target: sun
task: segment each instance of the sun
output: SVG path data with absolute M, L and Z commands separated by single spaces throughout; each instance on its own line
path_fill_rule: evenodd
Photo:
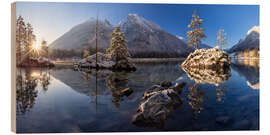
M 35 51 L 39 51 L 41 47 L 39 44 L 36 43 L 32 45 L 32 47 Z
M 33 72 L 32 74 L 31 72 L 31 77 L 37 78 L 40 77 L 40 74 L 39 74 L 35 72 Z

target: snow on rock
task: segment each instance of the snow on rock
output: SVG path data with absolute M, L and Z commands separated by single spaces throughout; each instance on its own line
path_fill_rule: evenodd
M 248 36 L 251 32 L 253 32 L 254 31 L 258 33 L 260 33 L 260 29 L 259 26 L 255 26 L 251 28 L 247 33 Z
M 99 68 L 104 69 L 121 70 L 129 70 L 133 71 L 137 69 L 136 68 L 134 64 L 128 62 L 128 60 L 121 60 L 117 62 L 111 61 L 106 59 L 106 54 L 104 54 L 99 52 L 96 54 L 94 54 L 83 59 L 79 61 L 78 60 L 78 65 L 82 68 Z M 96 59 L 97 60 L 97 64 L 96 61 Z M 96 58 L 97 55 L 97 59 Z
M 183 103 L 182 99 L 181 99 L 178 94 L 174 89 L 176 88 L 168 88 L 166 84 L 166 87 L 162 87 L 159 83 L 159 85 L 155 85 L 145 92 L 143 98 L 144 100 L 139 106 L 136 114 L 133 116 L 132 123 L 138 126 L 157 127 L 163 127 L 172 111 Z M 180 86 L 176 86 L 174 87 L 178 87 Z M 168 84 L 170 83 L 165 83 Z
M 230 61 L 228 53 L 225 52 L 217 46 L 217 47 L 209 49 L 198 49 L 191 53 L 181 65 L 182 67 L 189 68 L 203 68 L 201 69 L 207 68 L 214 69 L 226 67 L 229 67 L 231 62 Z

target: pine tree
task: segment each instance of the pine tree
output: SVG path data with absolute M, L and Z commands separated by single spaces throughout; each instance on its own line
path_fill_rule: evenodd
M 110 49 L 109 47 L 106 51 L 106 56 L 108 60 L 111 60 L 117 62 L 120 60 L 126 59 L 131 56 L 130 55 L 128 51 L 128 49 L 126 45 L 126 42 L 124 38 L 124 34 L 121 31 L 119 26 L 115 28 L 112 34 L 112 40 L 111 38 Z
M 224 29 L 219 29 L 218 32 L 217 39 L 217 43 L 220 47 L 222 50 L 222 46 L 224 46 L 228 43 L 226 41 L 228 40 L 225 38 L 226 34 L 224 31 Z
M 191 23 L 187 26 L 192 29 L 193 30 L 191 30 L 187 32 L 188 40 L 188 47 L 194 46 L 193 47 L 194 49 L 198 49 L 198 45 L 201 43 L 201 39 L 205 38 L 206 36 L 203 32 L 204 30 L 205 29 L 201 28 L 203 21 L 197 14 L 197 11 L 195 10 L 192 16 L 192 18 Z
M 16 56 L 17 64 L 20 64 L 22 60 L 22 55 L 23 49 L 25 42 L 26 32 L 26 28 L 24 20 L 22 17 L 23 16 L 19 16 L 16 22 Z
M 49 50 L 47 43 L 47 41 L 43 40 L 41 44 L 41 56 L 44 57 L 49 58 L 49 53 L 48 50 L 49 52 L 48 48 Z
M 29 65 L 30 59 L 32 57 L 33 53 L 32 48 L 33 48 L 33 44 L 35 40 L 35 35 L 33 33 L 33 28 L 31 24 L 29 23 L 27 23 L 26 30 L 26 38 L 25 49 L 25 53 L 24 51 L 25 58 Z
M 83 58 L 85 58 L 89 56 L 89 51 L 88 50 L 84 50 L 83 53 Z

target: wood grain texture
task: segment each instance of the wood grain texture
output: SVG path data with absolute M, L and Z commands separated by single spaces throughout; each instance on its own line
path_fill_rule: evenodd
M 12 67 L 11 72 L 11 130 L 12 132 L 16 132 L 16 3 L 12 3 L 11 6 L 11 69 Z

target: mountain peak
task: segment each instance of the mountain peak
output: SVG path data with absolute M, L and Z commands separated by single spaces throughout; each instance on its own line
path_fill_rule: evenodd
M 255 26 L 253 27 L 247 32 L 247 36 L 248 35 L 253 32 L 255 32 L 260 33 L 260 29 L 259 26 Z
M 252 49 L 259 46 L 260 42 L 260 39 L 259 26 L 256 26 L 252 27 L 247 33 L 247 37 L 246 35 L 245 39 L 240 39 L 238 43 L 236 45 L 232 46 L 230 50 L 228 51 L 231 53 L 235 52 L 244 51 L 248 49 Z
M 182 40 L 180 40 L 175 36 L 161 29 L 157 24 L 146 19 L 136 14 L 128 14 L 127 18 L 119 23 L 120 28 L 121 26 L 121 31 L 124 33 L 128 48 L 131 54 L 138 54 L 151 53 L 155 52 L 162 53 L 169 55 L 169 53 L 175 53 L 184 54 L 188 53 L 187 46 Z M 96 19 L 90 19 L 90 21 L 85 22 L 74 27 L 51 44 L 53 48 L 68 49 L 81 49 L 95 44 L 93 39 L 95 38 Z M 108 20 L 104 19 L 105 20 L 99 20 L 99 28 L 100 32 L 99 41 L 100 47 L 105 49 L 109 47 L 111 38 L 111 34 L 113 30 L 113 27 Z
M 160 30 L 162 29 L 155 23 L 151 21 L 147 20 L 146 19 L 142 17 L 137 14 L 130 14 L 132 13 L 128 14 L 128 15 L 127 19 L 124 20 L 120 22 L 120 26 L 123 28 L 124 32 L 127 28 L 128 27 L 132 25 L 136 25 L 142 27 L 144 28 L 142 29 L 147 29 L 151 31 Z
M 138 14 L 129 13 L 128 16 L 129 17 L 136 17 L 134 18 L 139 17 Z

